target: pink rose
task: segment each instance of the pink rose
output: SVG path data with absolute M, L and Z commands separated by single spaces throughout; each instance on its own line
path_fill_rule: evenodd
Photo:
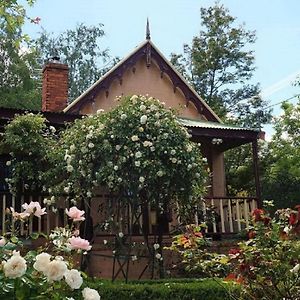
M 68 211 L 68 209 L 66 209 L 66 214 L 72 219 L 73 219 L 74 222 L 78 221 L 82 221 L 86 219 L 83 216 L 85 212 L 82 210 L 80 210 L 76 207 L 75 206 L 71 207 Z
M 68 239 L 68 243 L 69 248 L 74 250 L 79 249 L 89 251 L 92 247 L 89 243 L 89 241 L 81 238 L 79 237 L 74 237 L 74 236 Z
M 24 208 L 25 212 L 26 213 L 30 214 L 34 214 L 35 216 L 40 218 L 42 215 L 46 214 L 45 210 L 47 209 L 45 208 L 42 209 L 39 202 L 35 202 L 31 201 L 29 204 L 25 203 L 21 206 Z

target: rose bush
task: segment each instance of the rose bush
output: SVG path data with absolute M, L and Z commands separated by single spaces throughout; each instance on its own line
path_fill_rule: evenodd
M 56 191 L 68 193 L 71 200 L 77 200 L 91 198 L 95 193 L 96 187 L 105 186 L 112 192 L 119 195 L 125 199 L 131 198 L 136 203 L 140 203 L 141 197 L 156 205 L 162 210 L 173 201 L 179 204 L 180 213 L 193 209 L 193 203 L 201 197 L 205 190 L 207 175 L 204 162 L 198 145 L 189 140 L 190 135 L 184 127 L 180 125 L 174 112 L 165 108 L 163 103 L 151 97 L 133 95 L 132 97 L 119 98 L 120 104 L 109 112 L 98 111 L 96 115 L 85 117 L 74 122 L 62 135 L 59 147 L 61 151 L 57 157 L 56 168 L 52 170 L 61 174 L 65 173 L 66 177 L 56 185 Z
M 2 267 L 0 270 L 0 278 L 1 282 L 0 291 L 0 297 L 4 299 L 14 299 L 18 300 L 25 299 L 73 299 L 96 300 L 100 299 L 100 294 L 96 291 L 87 287 L 83 280 L 87 275 L 77 270 L 73 260 L 74 254 L 89 251 L 91 248 L 88 241 L 77 236 L 79 225 L 78 214 L 72 214 L 68 216 L 75 221 L 71 227 L 61 228 L 57 228 L 50 234 L 49 238 L 44 247 L 41 247 L 34 251 L 27 251 L 22 240 L 18 235 L 19 222 L 23 222 L 25 229 L 27 224 L 33 218 L 37 217 L 39 218 L 46 213 L 38 202 L 30 202 L 23 205 L 24 211 L 20 213 L 16 212 L 12 209 L 9 215 L 8 223 L 11 227 L 1 239 L 0 248 L 0 259 Z M 83 214 L 74 206 L 71 211 L 75 212 L 80 212 L 80 220 L 84 219 Z M 35 234 L 27 235 L 27 239 L 39 237 Z
M 300 214 L 298 205 L 297 210 L 287 209 L 278 210 L 272 219 L 267 211 L 262 209 L 255 209 L 252 213 L 252 226 L 249 232 L 249 240 L 239 243 L 239 247 L 230 251 L 229 256 L 232 272 L 227 279 L 232 280 L 240 284 L 242 289 L 244 299 L 271 299 L 275 300 L 284 299 L 300 299 L 300 242 L 299 238 L 300 228 Z
M 24 115 L 16 115 L 14 119 L 5 127 L 4 139 L 2 141 L 2 152 L 10 154 L 11 159 L 6 163 L 10 168 L 11 175 L 7 180 L 12 193 L 15 194 L 21 189 L 36 191 L 42 190 L 42 188 L 46 182 L 45 171 L 49 170 L 50 165 L 49 154 L 51 154 L 56 144 L 57 138 L 55 134 L 56 129 L 52 126 L 48 126 L 45 118 L 39 114 L 29 113 Z
M 173 268 L 178 271 L 189 277 L 225 277 L 229 270 L 228 263 L 228 259 L 226 255 L 215 253 L 210 249 L 211 244 L 211 240 L 205 237 L 205 233 L 206 226 L 204 223 L 199 225 L 192 224 L 185 226 L 182 233 L 173 237 L 172 243 L 170 247 L 166 247 L 165 249 L 173 251 L 179 254 L 179 261 Z

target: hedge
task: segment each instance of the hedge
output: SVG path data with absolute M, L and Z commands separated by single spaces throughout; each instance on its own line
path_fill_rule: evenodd
M 225 284 L 220 280 L 206 279 L 160 280 L 160 281 L 152 280 L 154 281 L 135 281 L 127 283 L 118 281 L 114 283 L 108 281 L 96 280 L 89 282 L 89 287 L 96 289 L 101 296 L 101 300 L 124 300 L 128 299 L 141 300 L 171 300 L 221 300 L 232 299 L 228 292 L 229 288 L 231 292 L 238 293 L 238 288 L 231 285 Z

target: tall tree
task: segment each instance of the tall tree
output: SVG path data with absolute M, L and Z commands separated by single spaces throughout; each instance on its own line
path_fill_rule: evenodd
M 112 66 L 111 62 L 106 63 L 109 58 L 108 49 L 102 49 L 100 46 L 100 40 L 104 35 L 103 24 L 99 24 L 96 26 L 88 26 L 80 23 L 74 30 L 67 30 L 56 37 L 52 34 L 49 34 L 44 31 L 36 41 L 38 50 L 43 61 L 47 61 L 51 57 L 56 56 L 60 57 L 63 62 L 69 65 L 69 100 L 72 101 L 88 88 L 92 84 L 101 77 L 108 68 Z
M 282 107 L 283 111 L 282 115 L 276 118 L 274 124 L 275 132 L 264 156 L 266 169 L 263 180 L 263 194 L 265 198 L 273 200 L 277 207 L 290 207 L 299 203 L 300 170 L 300 98 L 297 104 L 283 103 Z
M 25 8 L 19 4 L 17 0 L 0 0 L 0 87 L 0 106 L 18 108 L 38 109 L 40 105 L 40 100 L 38 86 L 38 81 L 35 75 L 36 61 L 36 54 L 28 36 L 23 33 L 22 28 L 23 25 L 27 19 L 34 23 L 39 22 L 38 18 L 34 19 L 30 19 L 26 14 Z M 26 2 L 31 5 L 35 2 L 30 0 L 29 0 Z
M 200 9 L 201 19 L 201 29 L 199 36 L 195 36 L 192 41 L 191 45 L 184 45 L 184 49 L 183 54 L 171 54 L 171 61 L 188 80 L 199 94 L 214 110 L 222 119 L 235 123 L 255 127 L 259 127 L 270 119 L 270 113 L 266 108 L 266 103 L 259 96 L 259 85 L 249 83 L 255 69 L 254 62 L 254 53 L 248 48 L 256 41 L 255 32 L 246 30 L 243 25 L 236 25 L 236 18 L 230 15 L 229 11 L 222 5 L 216 3 L 212 7 Z

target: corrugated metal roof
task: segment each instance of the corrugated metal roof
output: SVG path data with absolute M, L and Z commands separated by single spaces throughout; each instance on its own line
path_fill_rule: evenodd
M 221 123 L 208 121 L 202 120 L 198 120 L 183 118 L 178 118 L 178 121 L 184 126 L 188 127 L 205 128 L 214 129 L 241 130 L 248 130 L 255 131 L 259 132 L 261 130 L 257 129 L 244 127 L 240 127 L 232 125 L 228 125 Z

